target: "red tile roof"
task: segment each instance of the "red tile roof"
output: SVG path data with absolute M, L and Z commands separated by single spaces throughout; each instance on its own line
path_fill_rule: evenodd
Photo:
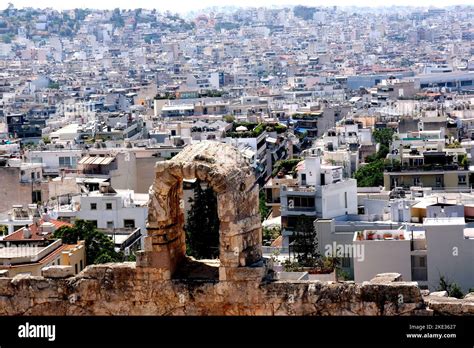
M 4 241 L 17 241 L 30 240 L 34 240 L 38 241 L 47 239 L 47 235 L 42 235 L 39 227 L 44 221 L 42 218 L 37 225 L 33 224 L 29 225 L 29 228 L 31 232 L 31 238 L 25 240 L 23 233 L 24 227 L 9 235 L 3 238 Z M 48 222 L 52 223 L 55 227 L 57 229 L 63 226 L 72 226 L 72 224 L 62 221 L 51 219 L 50 218 Z

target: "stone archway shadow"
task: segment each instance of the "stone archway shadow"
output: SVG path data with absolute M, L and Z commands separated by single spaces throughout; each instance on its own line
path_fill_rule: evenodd
M 229 144 L 207 141 L 188 146 L 172 159 L 167 161 L 157 162 L 155 166 L 155 180 L 149 191 L 147 235 L 145 239 L 145 250 L 137 254 L 137 267 L 151 267 L 159 270 L 160 278 L 164 280 L 171 279 L 178 268 L 186 259 L 186 251 L 183 210 L 179 207 L 182 202 L 182 179 L 197 179 L 207 182 L 217 195 L 218 215 L 220 223 L 219 232 L 219 281 L 261 280 L 265 272 L 262 259 L 262 244 L 261 223 L 258 205 L 259 201 L 259 190 L 252 169 L 237 149 Z

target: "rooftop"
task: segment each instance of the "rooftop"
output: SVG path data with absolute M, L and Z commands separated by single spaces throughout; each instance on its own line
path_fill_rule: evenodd
M 436 218 L 425 218 L 424 221 L 423 225 L 425 226 L 444 225 L 466 225 L 464 217 L 438 217 Z
M 2 239 L 5 241 L 15 241 L 34 240 L 38 241 L 47 239 L 45 235 L 41 234 L 43 233 L 41 227 L 45 222 L 42 218 L 37 224 L 32 224 L 28 226 L 31 232 L 31 238 L 25 239 L 23 233 L 24 227 L 7 236 Z M 49 219 L 48 223 L 52 224 L 54 226 L 54 230 L 64 226 L 73 226 L 66 222 L 61 221 L 52 219 Z

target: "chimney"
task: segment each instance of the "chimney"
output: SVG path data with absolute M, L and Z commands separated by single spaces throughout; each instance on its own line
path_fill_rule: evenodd
M 23 235 L 24 239 L 30 239 L 32 235 L 31 231 L 28 226 L 29 225 L 25 225 L 24 229 L 23 230 Z

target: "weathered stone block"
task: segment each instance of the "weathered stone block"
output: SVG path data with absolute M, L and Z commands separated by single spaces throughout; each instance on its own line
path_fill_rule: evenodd
M 402 281 L 402 277 L 401 274 L 397 273 L 383 273 L 381 274 L 377 274 L 374 278 L 370 280 L 370 283 L 377 283 L 377 284 L 381 283 L 385 283 Z
M 448 297 L 448 295 L 447 291 L 439 291 L 435 292 L 431 292 L 429 295 L 429 296 L 436 297 Z
M 12 279 L 10 278 L 0 278 L 0 296 L 13 296 L 15 292 L 14 293 L 14 289 L 11 283 Z
M 260 282 L 263 278 L 265 274 L 265 268 L 263 267 L 220 267 L 225 269 L 225 281 L 256 281 Z
M 46 278 L 65 278 L 70 277 L 74 275 L 74 269 L 72 266 L 62 265 L 58 265 L 56 266 L 51 266 L 43 268 L 41 272 L 42 272 L 42 276 Z

